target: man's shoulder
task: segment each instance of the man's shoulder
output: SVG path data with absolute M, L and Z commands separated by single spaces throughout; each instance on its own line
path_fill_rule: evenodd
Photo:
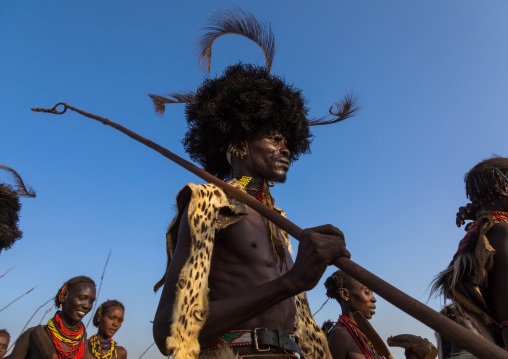
M 212 206 L 218 208 L 225 206 L 231 207 L 232 206 L 240 208 L 245 206 L 245 205 L 229 195 L 220 187 L 212 183 L 199 184 L 187 183 L 180 191 L 177 196 L 177 201 L 180 206 L 183 203 L 187 204 L 191 202 L 207 203 L 207 207 Z M 244 189 L 235 180 L 227 182 L 227 183 L 237 188 Z

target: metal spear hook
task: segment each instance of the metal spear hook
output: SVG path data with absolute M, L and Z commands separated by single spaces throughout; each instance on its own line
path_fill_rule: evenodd
M 390 303 L 436 331 L 462 348 L 482 359 L 508 359 L 508 352 L 479 336 L 406 294 L 345 257 L 340 257 L 333 264 L 338 267 L 355 279 L 368 287 Z M 214 184 L 223 189 L 226 193 L 247 205 L 288 233 L 297 240 L 300 240 L 302 229 L 287 219 L 247 194 L 210 174 L 159 145 L 108 119 L 86 112 L 64 103 L 59 103 L 50 109 L 32 108 L 33 111 L 57 114 L 63 114 L 68 109 L 112 127 L 151 148 L 206 181 Z M 59 105 L 65 107 L 60 111 L 56 110 Z

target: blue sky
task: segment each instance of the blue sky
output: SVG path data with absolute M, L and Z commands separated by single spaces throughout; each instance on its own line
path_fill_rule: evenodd
M 155 114 L 147 94 L 195 89 L 206 75 L 198 69 L 193 53 L 194 41 L 208 12 L 237 5 L 272 23 L 278 46 L 272 70 L 302 89 L 314 116 L 324 115 L 332 103 L 349 90 L 359 94 L 362 108 L 357 117 L 336 125 L 313 128 L 312 155 L 305 156 L 292 166 L 287 183 L 273 188 L 276 204 L 286 210 L 290 219 L 303 228 L 331 222 L 344 231 L 353 260 L 417 299 L 427 302 L 430 280 L 448 264 L 464 232 L 453 225 L 457 207 L 466 203 L 462 176 L 476 163 L 494 154 L 506 156 L 508 74 L 508 4 L 503 1 L 285 1 L 96 1 L 0 1 L 0 163 L 13 167 L 38 193 L 37 199 L 24 199 L 20 225 L 25 235 L 13 248 L 0 254 L 0 274 L 14 267 L 0 282 L 0 308 L 35 285 L 34 291 L 0 313 L 0 325 L 16 337 L 32 313 L 70 277 L 85 274 L 99 281 L 110 248 L 112 252 L 99 301 L 116 298 L 126 304 L 126 322 L 115 338 L 128 349 L 130 357 L 137 357 L 152 343 L 151 324 L 158 300 L 152 285 L 162 276 L 165 265 L 165 230 L 174 213 L 174 196 L 185 183 L 202 181 L 151 150 L 112 129 L 73 113 L 57 116 L 30 112 L 30 107 L 50 107 L 61 101 L 116 121 L 188 159 L 179 142 L 185 132 L 184 105 L 170 106 L 162 119 Z M 238 35 L 220 38 L 213 47 L 211 77 L 221 73 L 226 66 L 239 60 L 263 65 L 264 57 L 256 45 Z M 433 332 L 379 297 L 377 314 L 371 322 L 384 339 L 393 334 L 412 333 L 433 339 Z M 313 312 L 325 301 L 323 280 L 308 295 Z M 329 302 L 316 317 L 317 324 L 339 315 L 339 304 Z M 431 299 L 428 304 L 437 310 L 442 303 Z M 154 347 L 145 357 L 161 357 Z M 38 324 L 43 314 L 39 313 L 30 325 Z M 328 268 L 325 278 L 336 269 Z

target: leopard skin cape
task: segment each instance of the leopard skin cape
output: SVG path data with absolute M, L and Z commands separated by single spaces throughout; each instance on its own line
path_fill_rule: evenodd
M 177 195 L 177 213 L 169 227 L 166 235 L 168 260 L 168 266 L 176 246 L 179 224 L 186 205 L 188 204 L 188 219 L 191 235 L 191 244 L 190 253 L 180 273 L 176 290 L 170 335 L 166 340 L 166 346 L 170 354 L 176 359 L 193 359 L 198 358 L 200 350 L 198 336 L 208 316 L 208 277 L 210 270 L 215 234 L 218 230 L 223 229 L 243 218 L 247 214 L 246 205 L 227 195 L 219 188 L 212 184 L 197 185 L 188 183 Z M 325 335 L 316 324 L 311 314 L 305 292 L 294 297 L 297 313 L 295 323 L 295 332 L 300 338 L 299 345 L 306 358 L 331 358 Z M 284 241 L 291 253 L 289 238 L 286 232 L 281 231 Z M 229 183 L 243 190 L 242 186 L 234 180 Z M 155 289 L 163 285 L 165 276 L 156 284 Z M 276 208 L 279 213 L 286 215 L 283 211 Z

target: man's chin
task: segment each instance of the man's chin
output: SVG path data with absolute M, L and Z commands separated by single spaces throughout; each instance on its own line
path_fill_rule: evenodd
M 277 183 L 285 183 L 287 178 L 287 172 L 283 172 L 285 173 L 276 173 L 271 176 L 268 178 L 268 182 L 269 181 Z

